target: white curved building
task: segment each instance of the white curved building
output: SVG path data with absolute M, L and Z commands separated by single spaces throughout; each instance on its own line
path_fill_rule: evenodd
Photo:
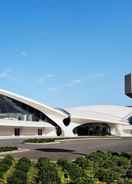
M 71 116 L 71 121 L 73 124 L 73 131 L 75 135 L 106 135 L 125 136 L 132 136 L 132 107 L 119 106 L 109 105 L 96 105 L 94 106 L 78 107 L 66 109 L 70 112 Z
M 132 107 L 116 106 L 94 106 L 80 107 L 68 108 L 64 110 L 59 108 L 54 108 L 30 99 L 15 94 L 4 90 L 0 90 L 0 137 L 47 137 L 66 136 L 64 137 L 95 135 L 104 135 L 127 136 L 132 136 Z

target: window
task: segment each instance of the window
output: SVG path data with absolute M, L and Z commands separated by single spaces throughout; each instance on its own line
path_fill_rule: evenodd
M 16 136 L 20 136 L 20 128 L 15 128 L 14 131 L 14 135 Z
M 96 136 L 101 136 L 110 135 L 111 133 L 110 127 L 106 124 L 101 122 L 97 122 L 99 123 L 89 123 L 81 125 L 73 129 L 73 133 L 78 135 L 79 136 L 87 136 L 91 135 Z
M 41 136 L 42 136 L 43 133 L 42 128 L 39 128 L 38 131 L 38 135 Z
M 132 116 L 130 117 L 129 117 L 128 121 L 131 126 L 132 124 Z
M 0 95 L 0 119 L 11 120 L 28 121 L 34 121 L 38 122 L 40 121 L 47 122 L 56 127 L 56 131 L 57 135 L 60 135 L 61 133 L 61 128 L 52 120 L 42 112 L 24 103 L 9 97 L 4 95 Z M 17 131 L 19 130 L 16 130 L 16 133 L 14 131 L 14 135 L 15 134 L 20 134 Z
M 48 122 L 49 120 L 44 113 L 43 113 L 36 109 L 21 102 L 16 100 L 3 95 L 0 95 L 0 119 L 14 119 L 22 121 L 46 121 Z

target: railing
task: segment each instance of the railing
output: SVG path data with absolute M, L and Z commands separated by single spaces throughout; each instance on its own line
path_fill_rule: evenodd
M 30 114 L 14 113 L 0 113 L 0 119 L 10 119 L 21 120 L 19 121 L 23 120 L 21 121 L 27 121 L 29 119 L 31 122 L 32 120 L 32 115 Z

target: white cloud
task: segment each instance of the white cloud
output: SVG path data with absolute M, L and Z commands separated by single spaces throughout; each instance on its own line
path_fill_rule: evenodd
M 43 84 L 45 79 L 42 77 L 40 77 L 37 81 L 38 84 Z
M 44 76 L 48 79 L 50 79 L 53 78 L 51 79 L 55 78 L 55 75 L 51 74 L 47 74 L 47 76 Z
M 87 79 L 95 79 L 104 78 L 105 76 L 105 74 L 103 73 L 90 73 L 92 74 L 88 74 Z
M 26 50 L 18 50 L 17 48 L 16 52 L 17 56 L 21 56 L 25 57 L 29 55 L 28 54 Z
M 75 84 L 77 84 L 81 83 L 81 80 L 78 79 L 76 80 L 71 81 Z
M 75 79 L 70 81 L 69 83 L 65 84 L 64 88 L 65 87 L 73 87 L 79 85 L 83 83 L 87 83 L 89 81 L 93 82 L 91 81 L 95 80 L 102 79 L 106 76 L 105 75 L 104 73 L 92 73 L 90 74 L 86 75 L 88 76 L 83 77 L 80 79 Z
M 26 51 L 22 51 L 21 50 L 20 55 L 26 57 L 28 55 Z
M 7 78 L 8 74 L 9 73 L 3 72 L 1 72 L 0 75 L 0 79 L 2 79 Z
M 57 88 L 53 87 L 49 87 L 48 90 L 49 91 L 54 91 L 52 92 L 57 91 Z
M 55 79 L 55 75 L 53 74 L 47 74 L 47 75 L 39 77 L 37 81 L 39 83 L 37 84 L 42 84 L 48 80 L 54 80 Z
M 13 79 L 14 78 L 12 74 L 12 70 L 11 69 L 7 69 L 7 70 L 0 72 L 0 77 L 1 81 L 3 79 Z
M 74 87 L 72 86 L 78 85 L 82 82 L 81 81 L 80 79 L 76 79 L 74 80 L 73 80 L 66 84 L 65 86 L 70 87 Z

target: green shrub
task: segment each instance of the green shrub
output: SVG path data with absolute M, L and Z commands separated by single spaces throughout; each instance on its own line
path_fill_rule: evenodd
M 55 163 L 51 163 L 48 159 L 44 158 L 40 158 L 38 161 L 37 166 L 39 171 L 38 172 L 39 178 L 39 182 L 42 184 L 61 184 L 61 180 L 58 174 L 58 169 L 56 164 Z
M 95 184 L 99 183 L 112 184 L 132 184 L 132 164 L 131 155 L 126 154 L 122 153 L 121 154 L 117 153 L 97 151 L 90 154 L 86 156 L 78 158 L 73 161 L 63 160 L 61 159 L 56 162 L 51 161 L 46 158 L 39 158 L 37 163 L 32 164 L 30 160 L 26 158 L 21 158 L 16 164 L 14 172 L 8 180 L 8 184 Z M 2 178 L 8 170 L 12 164 L 13 158 L 7 155 L 0 163 L 0 178 Z M 30 180 L 27 180 L 27 175 L 31 174 L 30 175 Z M 4 180 L 0 180 L 1 183 Z
M 5 174 L 10 168 L 12 165 L 14 161 L 13 157 L 9 155 L 7 155 L 2 161 L 1 159 L 0 166 L 0 178 L 3 178 Z
M 33 138 L 25 140 L 24 139 L 24 143 L 45 143 L 54 142 L 55 140 L 54 138 L 50 138 L 46 139 L 48 138 L 44 139 L 46 138 L 39 138 L 41 139 L 37 138 L 31 139 Z
M 14 146 L 12 147 L 7 146 L 5 147 L 0 147 L 0 152 L 4 152 L 17 150 L 18 148 Z
M 27 182 L 27 173 L 31 166 L 31 161 L 28 159 L 24 157 L 20 159 L 16 165 L 15 171 L 14 172 L 12 176 L 8 179 L 8 184 L 26 184 Z

